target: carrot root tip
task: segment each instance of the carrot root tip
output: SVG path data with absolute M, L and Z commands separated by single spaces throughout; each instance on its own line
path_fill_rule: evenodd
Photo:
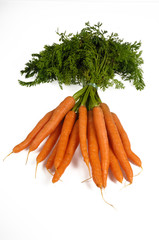
M 133 176 L 135 177 L 141 174 L 143 170 L 143 167 L 141 165 L 140 169 L 141 168 L 140 172 Z
M 30 153 L 30 151 L 28 151 L 27 158 L 26 159 L 26 163 L 24 164 L 27 164 L 29 155 Z
M 102 200 L 103 198 L 104 202 L 116 210 L 116 208 L 114 207 L 115 206 L 105 200 L 105 197 L 104 199 L 102 188 L 100 188 L 101 192 Z
M 91 173 L 91 171 L 89 166 L 88 164 L 88 169 L 90 178 L 92 178 Z
M 36 162 L 35 175 L 35 180 L 36 178 L 37 172 L 38 162 Z
M 50 169 L 47 168 L 47 170 L 49 173 L 50 174 L 53 176 L 53 174 Z
M 10 156 L 13 152 L 14 151 L 11 152 L 8 154 L 7 155 L 3 160 L 4 162 L 6 158 Z
M 131 185 L 132 183 L 131 182 L 127 183 L 127 180 L 124 184 L 124 186 L 119 190 L 122 190 L 127 187 Z
M 90 180 L 91 178 L 92 180 L 92 176 L 90 176 L 90 177 L 82 181 L 81 183 L 83 183 Z

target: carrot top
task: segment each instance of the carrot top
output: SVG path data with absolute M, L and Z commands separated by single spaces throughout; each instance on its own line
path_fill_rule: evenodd
M 94 83 L 103 90 L 114 85 L 117 88 L 124 88 L 124 81 L 132 82 L 136 89 L 140 90 L 144 89 L 145 84 L 143 80 L 141 65 L 143 64 L 143 60 L 141 57 L 142 52 L 140 51 L 141 43 L 136 41 L 134 43 L 126 42 L 122 39 L 120 39 L 117 33 L 112 33 L 109 35 L 107 31 L 101 29 L 102 23 L 98 23 L 92 26 L 87 22 L 81 31 L 74 34 L 71 33 L 67 35 L 66 32 L 62 33 L 57 32 L 59 39 L 59 43 L 54 43 L 51 45 L 45 45 L 43 50 L 40 53 L 32 54 L 32 59 L 27 62 L 24 69 L 21 72 L 22 76 L 24 74 L 26 78 L 34 77 L 36 80 L 28 82 L 19 81 L 20 84 L 26 86 L 32 86 L 37 84 L 55 81 L 58 81 L 61 88 L 63 84 L 69 85 L 74 84 L 84 85 L 87 84 Z M 118 74 L 121 78 L 121 80 L 115 79 Z

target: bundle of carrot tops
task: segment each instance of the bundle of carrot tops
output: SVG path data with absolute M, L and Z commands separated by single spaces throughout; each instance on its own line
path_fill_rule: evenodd
M 32 54 L 32 59 L 27 62 L 25 68 L 20 72 L 27 78 L 35 77 L 33 81 L 18 81 L 22 86 L 34 86 L 41 83 L 57 81 L 62 89 L 63 84 L 69 85 L 74 84 L 82 85 L 82 88 L 73 95 L 65 98 L 56 108 L 49 112 L 42 118 L 28 135 L 25 140 L 13 148 L 12 153 L 17 153 L 25 149 L 29 149 L 27 154 L 37 149 L 40 144 L 45 140 L 43 147 L 36 159 L 36 167 L 42 161 L 46 160 L 46 167 L 53 175 L 52 182 L 54 183 L 58 181 L 70 163 L 78 146 L 80 146 L 81 151 L 81 155 L 88 169 L 89 176 L 93 178 L 94 183 L 101 189 L 107 187 L 108 170 L 110 169 L 115 178 L 121 183 L 123 180 L 123 174 L 127 181 L 133 183 L 133 172 L 131 162 L 140 167 L 142 167 L 141 159 L 132 151 L 128 136 L 117 115 L 109 110 L 108 105 L 101 100 L 98 93 L 99 88 L 104 91 L 109 87 L 114 87 L 118 89 L 124 88 L 124 81 L 128 81 L 135 86 L 136 90 L 142 90 L 145 86 L 143 79 L 143 72 L 141 68 L 143 61 L 141 57 L 142 51 L 139 50 L 141 46 L 141 42 L 137 42 L 131 43 L 122 41 L 115 32 L 108 36 L 107 31 L 101 29 L 102 24 L 98 23 L 92 26 L 88 21 L 80 32 L 75 34 L 57 33 L 59 36 L 59 43 L 55 43 L 50 46 L 46 45 L 40 53 L 36 54 Z

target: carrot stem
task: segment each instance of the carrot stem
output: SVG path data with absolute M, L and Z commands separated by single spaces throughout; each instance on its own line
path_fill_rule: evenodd
M 77 113 L 80 106 L 83 98 L 81 97 L 76 103 L 72 110 L 73 111 L 76 113 Z
M 81 103 L 81 105 L 85 106 L 89 95 L 90 94 L 91 86 L 88 86 L 88 87 L 84 95 L 83 99 Z
M 99 104 L 102 103 L 102 102 L 96 89 L 95 95 L 96 99 Z
M 92 87 L 90 91 L 90 97 L 88 105 L 88 110 L 90 110 L 94 108 L 94 107 L 99 105 L 101 102 L 101 101 L 98 94 L 96 89 L 93 87 Z
M 81 89 L 74 94 L 73 97 L 76 101 L 81 97 L 81 94 L 82 96 L 87 89 L 88 87 L 88 85 L 87 85 Z

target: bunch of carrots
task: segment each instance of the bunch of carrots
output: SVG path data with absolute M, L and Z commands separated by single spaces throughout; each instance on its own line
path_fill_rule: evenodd
M 25 140 L 14 147 L 11 153 L 17 153 L 25 149 L 28 149 L 27 159 L 28 159 L 29 153 L 37 149 L 40 144 L 46 139 L 47 139 L 36 159 L 36 171 L 39 163 L 46 160 L 46 168 L 53 175 L 52 182 L 54 183 L 58 181 L 70 163 L 77 148 L 80 145 L 81 152 L 85 163 L 88 170 L 89 176 L 93 178 L 94 183 L 101 189 L 106 188 L 109 168 L 117 181 L 122 182 L 123 180 L 123 174 L 127 181 L 131 183 L 133 182 L 133 172 L 130 161 L 142 168 L 142 164 L 140 159 L 136 154 L 132 152 L 130 142 L 128 136 L 116 114 L 111 112 L 107 104 L 103 103 L 100 99 L 98 94 L 93 86 L 86 86 L 72 96 L 67 97 L 53 110 L 49 112 L 42 118 L 28 135 Z

